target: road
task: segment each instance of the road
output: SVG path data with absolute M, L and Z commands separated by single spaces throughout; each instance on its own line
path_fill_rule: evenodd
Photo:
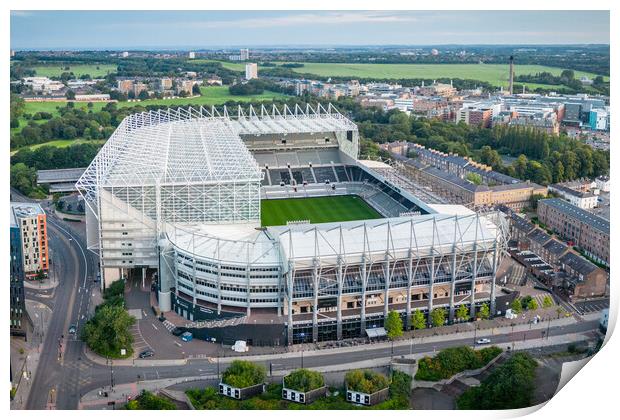
M 28 293 L 29 297 L 46 304 L 54 309 L 44 340 L 38 367 L 26 406 L 27 409 L 41 409 L 50 408 L 65 409 L 76 408 L 80 397 L 80 386 L 86 385 L 87 379 L 84 374 L 91 362 L 83 359 L 83 343 L 74 337 L 69 337 L 68 330 L 71 324 L 78 326 L 78 333 L 87 319 L 91 291 L 93 283 L 87 279 L 95 278 L 96 260 L 94 255 L 86 250 L 85 232 L 57 218 L 45 203 L 41 203 L 47 214 L 49 245 L 53 252 L 54 258 L 51 262 L 54 266 L 55 274 L 60 282 L 54 291 L 38 291 L 32 288 Z M 13 190 L 11 191 L 13 201 L 32 201 Z
M 211 359 L 191 359 L 184 365 L 139 367 L 125 366 L 112 368 L 100 365 L 92 365 L 90 386 L 82 391 L 86 392 L 98 388 L 109 387 L 112 376 L 115 384 L 136 382 L 138 380 L 148 380 L 212 375 L 222 371 L 228 366 L 229 360 L 223 359 L 219 361 Z M 303 356 L 303 366 L 307 368 L 346 364 L 393 356 L 409 355 L 411 350 L 410 343 L 406 342 L 396 343 L 393 349 L 385 348 L 362 347 L 358 350 L 352 350 L 345 352 Z M 542 332 L 548 333 L 546 327 L 542 325 L 540 329 L 533 329 L 526 332 L 511 333 L 489 336 L 493 344 L 506 346 L 524 340 L 541 338 Z M 589 321 L 549 328 L 549 333 L 552 336 L 592 332 L 593 338 L 598 325 L 598 321 Z M 292 357 L 288 354 L 282 356 L 274 355 L 273 359 L 260 362 L 268 369 L 271 361 L 274 370 L 289 370 L 301 367 L 302 363 L 302 353 L 297 353 Z M 430 343 L 416 344 L 412 351 L 416 354 L 438 351 L 444 348 L 462 345 L 472 345 L 472 338 L 463 338 Z

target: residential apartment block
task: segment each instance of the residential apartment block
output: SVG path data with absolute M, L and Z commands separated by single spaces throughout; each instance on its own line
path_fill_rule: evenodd
M 591 192 L 577 191 L 560 184 L 553 184 L 548 186 L 548 191 L 558 195 L 575 206 L 586 210 L 595 208 L 598 203 L 598 197 Z
M 25 277 L 35 277 L 41 274 L 47 274 L 49 267 L 48 238 L 47 233 L 46 214 L 38 204 L 13 202 L 11 205 L 11 223 L 19 227 L 20 241 L 23 269 Z
M 25 323 L 26 315 L 24 285 L 24 278 L 25 278 L 23 261 L 21 235 L 21 227 L 11 207 L 10 232 L 10 333 L 13 335 L 26 335 L 26 325 Z
M 610 229 L 609 220 L 605 219 L 558 198 L 551 199 L 538 200 L 538 206 L 537 213 L 539 220 L 562 237 L 566 239 L 574 242 L 574 245 L 580 248 L 589 256 L 602 264 L 609 265 L 610 259 Z

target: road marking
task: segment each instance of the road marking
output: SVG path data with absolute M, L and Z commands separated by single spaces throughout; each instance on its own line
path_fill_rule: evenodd
M 153 328 L 156 330 L 158 330 L 158 328 L 152 323 Z
M 183 346 L 179 343 L 175 341 L 174 342 L 178 347 L 182 347 Z

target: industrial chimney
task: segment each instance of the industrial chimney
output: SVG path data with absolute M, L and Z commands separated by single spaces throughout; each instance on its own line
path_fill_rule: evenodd
M 514 70 L 514 57 L 511 55 L 509 59 L 509 94 L 512 95 L 513 93 Z

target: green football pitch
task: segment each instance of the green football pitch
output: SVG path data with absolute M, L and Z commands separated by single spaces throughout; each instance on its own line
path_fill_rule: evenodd
M 344 196 L 336 196 L 305 198 L 261 200 L 261 221 L 263 226 L 269 226 L 286 225 L 287 221 L 293 221 L 308 220 L 312 223 L 320 223 L 344 221 L 383 218 L 379 213 L 358 196 L 350 195 Z

